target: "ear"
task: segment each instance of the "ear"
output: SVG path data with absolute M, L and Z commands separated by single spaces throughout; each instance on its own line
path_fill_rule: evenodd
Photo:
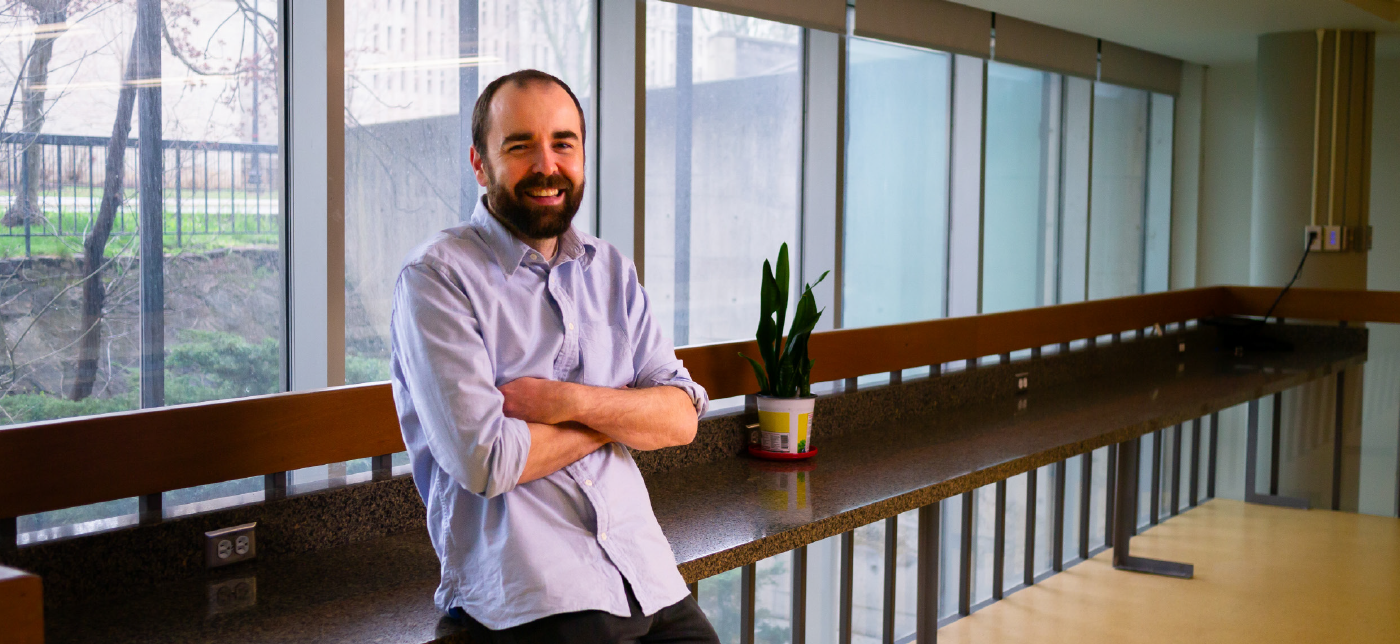
M 484 160 L 479 154 L 475 146 L 472 146 L 469 150 L 469 156 L 471 165 L 477 181 L 480 186 L 484 187 L 488 185 L 488 177 L 487 172 L 484 166 Z

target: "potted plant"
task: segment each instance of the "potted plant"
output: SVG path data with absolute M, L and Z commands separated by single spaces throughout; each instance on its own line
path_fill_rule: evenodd
M 760 442 L 757 450 L 760 456 L 770 455 L 788 458 L 803 458 L 816 453 L 812 443 L 812 415 L 815 399 L 810 390 L 810 375 L 814 362 L 808 354 L 808 340 L 822 313 L 816 306 L 812 289 L 830 273 L 825 271 L 815 283 L 806 285 L 797 302 L 790 329 L 784 338 L 782 330 L 786 321 L 789 290 L 788 248 L 785 242 L 779 250 L 776 275 L 768 260 L 764 261 L 761 291 L 761 313 L 756 338 L 762 362 L 740 353 L 751 365 L 760 386 L 757 402 L 759 418 Z

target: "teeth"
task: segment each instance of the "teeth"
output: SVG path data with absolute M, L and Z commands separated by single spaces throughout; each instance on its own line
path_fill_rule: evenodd
M 559 189 L 554 189 L 538 189 L 528 190 L 527 194 L 534 197 L 548 197 L 555 196 L 560 193 Z

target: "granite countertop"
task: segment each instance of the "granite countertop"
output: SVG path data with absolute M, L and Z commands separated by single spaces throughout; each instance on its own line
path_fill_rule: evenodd
M 819 443 L 820 455 L 802 464 L 773 464 L 741 456 L 652 475 L 647 480 L 655 511 L 688 581 L 702 578 L 1056 461 L 1293 387 L 1365 360 L 1365 351 L 1291 353 L 1247 361 L 1222 359 L 1208 353 L 1183 354 L 1179 360 L 1147 363 L 1131 371 L 1049 388 L 1015 396 L 930 413 Z M 425 532 L 418 531 L 281 559 L 253 562 L 128 597 L 115 588 L 110 596 L 52 609 L 46 618 L 49 642 L 370 642 L 414 644 L 469 640 L 431 604 L 439 566 Z M 813 422 L 820 437 L 822 419 Z

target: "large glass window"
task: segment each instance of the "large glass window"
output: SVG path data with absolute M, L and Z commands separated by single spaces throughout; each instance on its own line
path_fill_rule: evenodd
M 644 279 L 658 324 L 670 333 L 677 346 L 752 337 L 759 306 L 759 281 L 763 260 L 775 258 L 782 242 L 796 252 L 802 143 L 802 55 L 800 27 L 653 0 L 646 4 L 645 246 Z M 792 253 L 793 274 L 797 274 L 798 253 Z
M 843 327 L 898 323 L 943 317 L 946 303 L 948 182 L 951 55 L 857 38 L 848 41 L 847 110 Z
M 588 173 L 593 176 L 595 4 L 592 0 L 537 0 L 527 3 L 504 0 L 420 0 L 410 3 L 375 0 L 351 0 L 345 10 L 346 67 L 345 78 L 346 124 L 345 158 L 346 378 L 348 384 L 388 379 L 390 299 L 399 264 L 408 251 L 435 232 L 463 223 L 470 215 L 480 193 L 468 161 L 471 111 L 481 88 L 502 75 L 529 67 L 556 75 L 570 85 L 584 107 L 588 124 Z M 593 197 L 589 196 L 574 221 L 577 228 L 594 231 Z
M 1099 82 L 1094 86 L 1088 296 L 1095 299 L 1137 294 L 1143 291 L 1147 154 L 1148 92 Z
M 279 128 L 278 4 L 195 3 L 176 9 L 153 0 L 129 2 L 14 3 L 0 15 L 0 30 L 10 53 L 0 65 L 0 81 L 13 98 L 0 123 L 0 200 L 0 333 L 5 359 L 0 366 L 0 425 L 276 392 L 282 388 L 281 349 L 283 339 Z M 20 542 L 107 528 L 134 520 L 138 501 L 128 499 L 19 518 Z M 261 477 L 165 493 L 165 510 L 224 497 L 262 493 Z
M 1060 75 L 994 62 L 987 67 L 983 243 L 982 312 L 989 313 L 1054 304 L 1060 146 Z

